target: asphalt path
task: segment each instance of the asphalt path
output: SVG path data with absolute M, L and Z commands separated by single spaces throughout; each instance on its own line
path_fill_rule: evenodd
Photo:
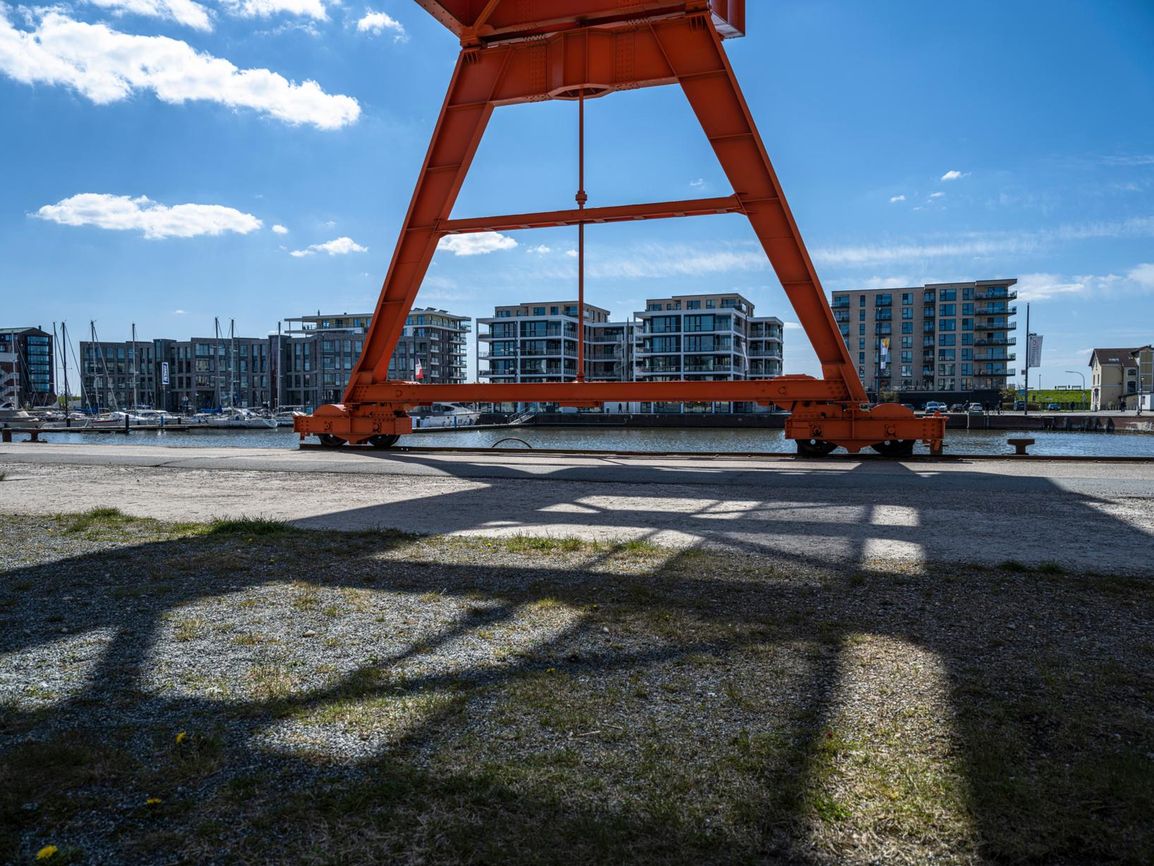
M 1031 460 L 920 462 L 830 460 L 806 461 L 793 458 L 623 456 L 477 452 L 451 453 L 213 449 L 16 443 L 0 446 L 0 513 L 59 513 L 111 505 L 133 514 L 181 521 L 257 515 L 291 521 L 303 527 L 351 530 L 386 528 L 428 533 L 573 536 L 601 540 L 643 538 L 674 546 L 704 544 L 867 569 L 917 565 L 926 561 L 1057 563 L 1067 569 L 1154 574 L 1154 464 Z

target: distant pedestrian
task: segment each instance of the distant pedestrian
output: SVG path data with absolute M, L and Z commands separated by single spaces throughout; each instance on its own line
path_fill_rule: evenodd
M 1127 408 L 1126 399 L 1122 397 L 1119 401 L 1119 405 L 1120 411 L 1125 412 Z

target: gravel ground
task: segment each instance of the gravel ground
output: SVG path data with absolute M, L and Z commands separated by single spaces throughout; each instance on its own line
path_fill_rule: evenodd
M 1058 566 L 987 568 L 893 561 L 846 569 L 788 556 L 525 537 L 485 539 L 303 531 L 267 523 L 165 524 L 107 512 L 77 516 L 0 516 L 0 861 L 29 863 L 46 844 L 57 847 L 49 862 L 124 863 L 784 862 L 812 863 L 1150 862 L 1154 857 L 1153 608 L 1149 577 L 1071 573 Z

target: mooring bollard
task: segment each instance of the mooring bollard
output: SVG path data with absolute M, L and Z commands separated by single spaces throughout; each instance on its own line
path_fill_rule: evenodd
M 1007 443 L 1015 448 L 1015 456 L 1028 456 L 1027 450 L 1028 446 L 1035 444 L 1036 440 L 1032 438 L 1008 438 Z

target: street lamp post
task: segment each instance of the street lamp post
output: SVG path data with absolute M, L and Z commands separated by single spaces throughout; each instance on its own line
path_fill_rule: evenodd
M 1138 373 L 1137 392 L 1136 396 L 1137 410 L 1136 414 L 1141 415 L 1142 407 L 1143 384 L 1142 379 L 1142 361 L 1141 356 L 1144 351 L 1154 351 L 1154 345 L 1149 344 L 1145 346 L 1140 347 L 1130 352 L 1130 357 L 1135 359 Z
M 1085 377 L 1083 373 L 1079 371 L 1065 371 L 1066 373 L 1074 375 L 1078 375 L 1081 379 L 1082 383 L 1082 392 L 1084 393 L 1086 389 L 1085 384 Z

